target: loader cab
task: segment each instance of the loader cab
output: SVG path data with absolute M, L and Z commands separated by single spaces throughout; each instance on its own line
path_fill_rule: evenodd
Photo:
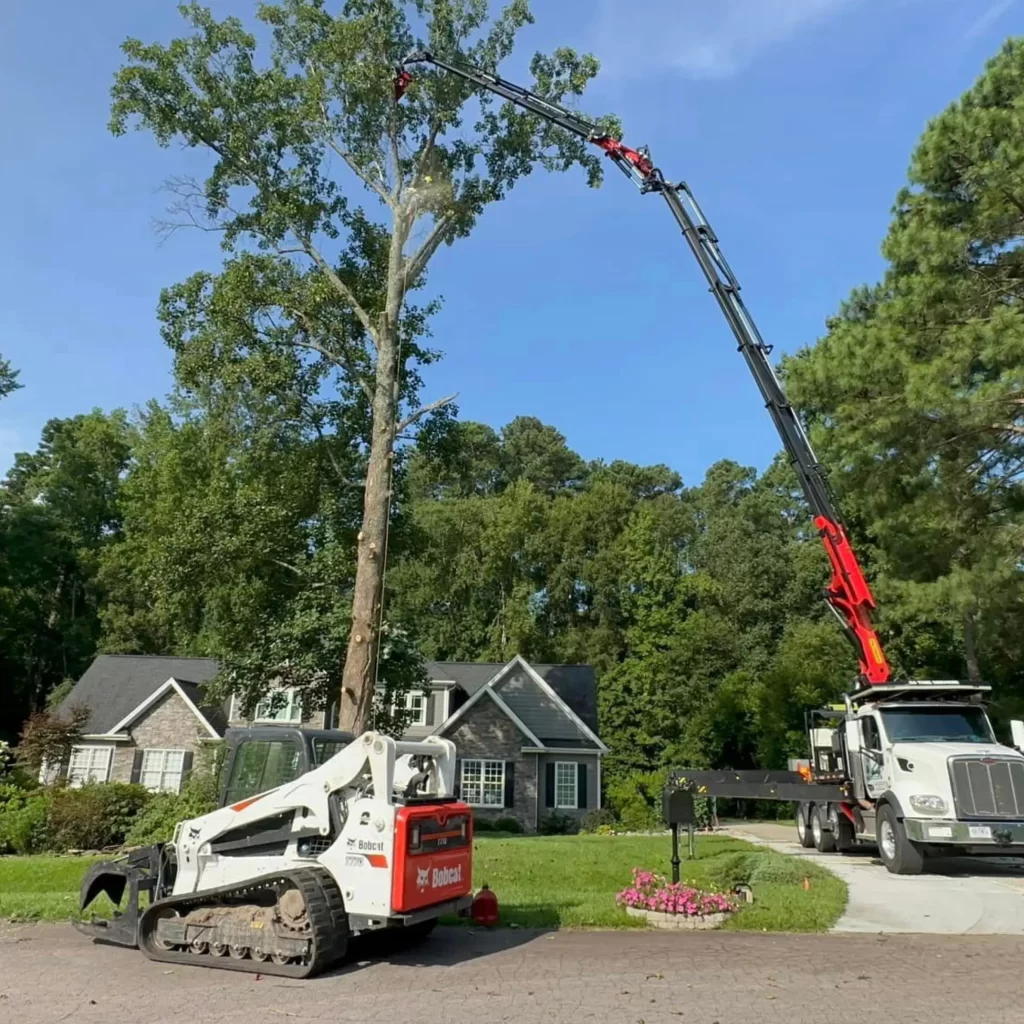
M 270 726 L 226 729 L 227 751 L 223 767 L 220 806 L 227 806 L 285 784 L 321 765 L 338 753 L 354 739 L 352 734 L 337 730 L 304 729 L 296 727 L 270 725 Z

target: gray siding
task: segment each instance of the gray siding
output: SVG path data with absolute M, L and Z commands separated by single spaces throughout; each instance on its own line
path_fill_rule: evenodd
M 495 684 L 495 688 L 501 698 L 530 731 L 543 743 L 557 746 L 559 741 L 580 741 L 585 739 L 585 735 L 576 724 L 521 666 L 516 666 Z

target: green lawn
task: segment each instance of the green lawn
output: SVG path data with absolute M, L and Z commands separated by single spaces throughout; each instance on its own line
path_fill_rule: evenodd
M 614 895 L 629 884 L 633 866 L 670 875 L 671 840 L 663 836 L 479 837 L 475 842 L 474 885 L 488 884 L 498 897 L 503 921 L 527 927 L 576 927 L 623 928 L 644 926 L 615 906 Z M 702 888 L 724 891 L 737 881 L 750 881 L 756 901 L 744 907 L 727 925 L 729 929 L 810 932 L 827 930 L 844 911 L 847 895 L 845 883 L 815 865 L 766 851 L 739 840 L 721 836 L 697 836 L 695 860 L 682 859 L 681 879 Z M 804 877 L 810 880 L 810 889 L 803 888 Z
M 85 872 L 97 858 L 36 856 L 0 856 L 0 919 L 27 920 L 66 920 L 78 917 L 79 885 Z M 104 895 L 96 903 L 95 912 L 99 915 L 109 914 L 110 904 Z M 95 908 L 90 908 L 89 917 Z
M 629 884 L 633 866 L 670 875 L 670 841 L 664 836 L 501 837 L 481 836 L 475 842 L 474 885 L 488 884 L 499 899 L 504 924 L 549 928 L 623 928 L 643 926 L 614 905 L 615 893 Z M 756 902 L 743 908 L 725 927 L 744 931 L 826 931 L 840 916 L 846 904 L 846 887 L 840 880 L 815 865 L 762 850 L 738 840 L 720 836 L 698 836 L 696 860 L 682 862 L 682 879 L 703 888 L 725 890 L 740 879 L 750 882 Z M 66 920 L 77 917 L 78 886 L 92 860 L 82 857 L 0 857 L 0 918 L 20 920 Z M 109 913 L 109 904 L 103 896 L 89 912 Z

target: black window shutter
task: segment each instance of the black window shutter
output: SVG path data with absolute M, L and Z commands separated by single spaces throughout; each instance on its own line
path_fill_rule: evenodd
M 182 786 L 189 777 L 193 767 L 194 754 L 191 750 L 184 752 L 182 776 Z
M 134 753 L 133 765 L 131 771 L 130 782 L 136 784 L 140 782 L 144 751 L 141 749 L 136 749 Z
M 577 809 L 586 809 L 588 805 L 587 780 L 588 770 L 586 763 L 579 763 L 577 767 L 578 771 L 577 798 Z
M 457 758 L 455 762 L 455 770 L 454 793 L 454 797 L 461 799 L 461 771 L 462 759 Z
M 504 791 L 504 808 L 512 808 L 514 805 L 514 785 L 515 761 L 505 761 Z
M 555 806 L 555 763 L 548 763 L 546 766 L 545 791 L 545 807 L 552 808 Z

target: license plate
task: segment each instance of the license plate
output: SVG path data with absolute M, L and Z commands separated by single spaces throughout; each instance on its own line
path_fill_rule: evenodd
M 969 828 L 969 837 L 973 839 L 991 839 L 992 835 L 990 826 L 983 826 L 971 825 Z
M 952 838 L 952 828 L 949 826 L 929 826 L 928 831 L 929 837 L 936 838 Z

